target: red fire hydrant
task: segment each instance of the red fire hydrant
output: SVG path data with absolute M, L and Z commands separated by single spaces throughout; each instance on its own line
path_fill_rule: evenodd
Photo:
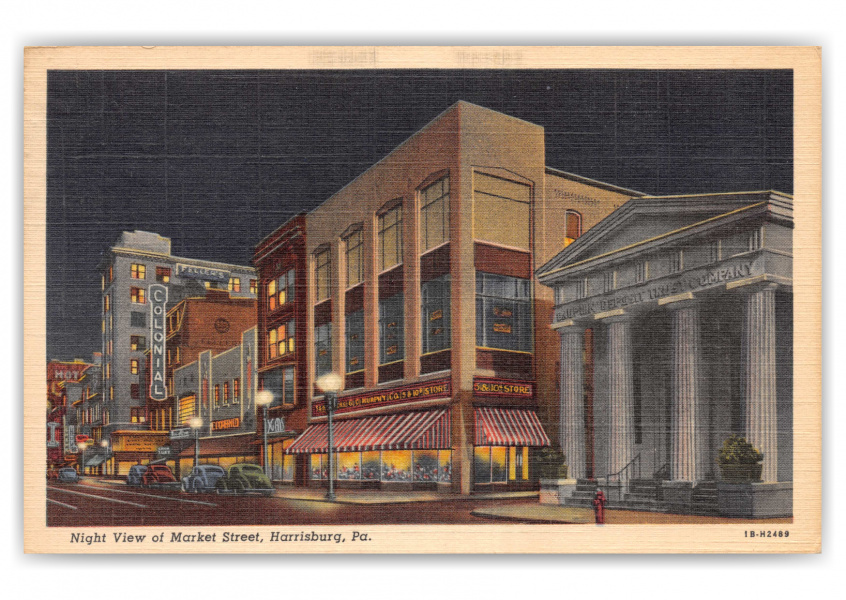
M 592 502 L 594 507 L 595 515 L 595 520 L 596 524 L 601 525 L 605 523 L 605 515 L 604 513 L 606 501 L 604 494 L 601 490 L 597 490 L 594 500 Z

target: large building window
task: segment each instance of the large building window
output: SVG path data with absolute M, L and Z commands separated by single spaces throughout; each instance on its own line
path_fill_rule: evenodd
M 103 296 L 103 308 L 104 312 L 109 312 L 110 308 L 110 296 L 111 295 L 107 294 Z
M 363 232 L 360 228 L 351 233 L 345 238 L 347 267 L 347 287 L 351 287 L 363 281 L 364 275 L 363 244 Z
M 582 230 L 582 218 L 580 213 L 572 210 L 567 210 L 565 213 L 565 236 L 564 245 L 565 247 L 569 245 L 581 236 Z
M 233 393 L 232 400 L 233 398 L 233 405 L 239 404 L 240 400 L 240 378 L 234 378 L 232 383 Z
M 380 364 L 384 364 L 398 361 L 404 359 L 404 295 L 400 293 L 385 299 L 380 299 L 379 306 L 379 354 Z
M 296 403 L 295 390 L 295 367 L 284 367 L 265 372 L 261 376 L 261 389 L 272 391 L 274 400 L 271 406 L 286 405 L 292 405 Z
M 167 267 L 162 267 L 156 266 L 156 281 L 163 283 L 169 283 L 171 276 L 171 268 Z
M 420 194 L 420 203 L 421 221 L 420 225 L 421 245 L 421 251 L 425 251 L 440 245 L 449 239 L 449 176 L 444 178 L 424 188 Z
M 142 351 L 146 349 L 146 340 L 144 336 L 132 335 L 134 336 L 130 336 L 130 349 L 134 351 Z
M 131 279 L 146 279 L 146 266 L 142 264 L 131 264 Z
M 400 204 L 380 215 L 378 223 L 378 238 L 379 270 L 384 271 L 402 262 L 402 205 Z
M 477 346 L 486 348 L 530 352 L 532 348 L 531 280 L 487 273 L 479 271 L 476 273 L 477 291 Z
M 295 322 L 293 319 L 269 330 L 267 338 L 268 360 L 273 359 L 295 351 Z
M 447 274 L 423 283 L 421 287 L 422 307 L 422 353 L 426 354 L 451 348 L 450 297 L 450 276 Z
M 319 302 L 330 297 L 331 293 L 331 257 L 330 250 L 327 248 L 320 251 L 315 254 L 315 287 L 316 301 Z
M 354 373 L 364 369 L 364 310 L 359 310 L 346 315 L 346 373 Z
M 272 312 L 278 308 L 294 300 L 295 273 L 295 269 L 291 269 L 275 279 L 270 281 L 267 286 L 268 304 L 268 310 Z
M 332 356 L 331 323 L 326 323 L 315 328 L 315 379 L 332 371 Z
M 228 283 L 228 291 L 237 292 L 241 292 L 241 279 L 237 277 L 230 277 Z
M 131 302 L 139 304 L 145 304 L 146 300 L 145 295 L 145 288 L 131 287 L 130 290 L 130 294 Z
M 474 235 L 476 239 L 487 241 L 506 246 L 526 250 L 530 250 L 530 224 L 531 188 L 526 185 L 476 172 L 474 176 Z

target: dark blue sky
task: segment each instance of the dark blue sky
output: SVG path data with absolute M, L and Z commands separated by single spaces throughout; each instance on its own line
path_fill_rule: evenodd
M 145 229 L 170 237 L 175 255 L 249 265 L 254 244 L 293 214 L 315 207 L 456 101 L 466 100 L 546 127 L 547 165 L 651 194 L 667 194 L 772 189 L 793 193 L 793 87 L 791 71 L 404 70 L 396 71 L 51 71 L 48 77 L 47 358 L 90 357 L 100 344 L 100 280 L 96 268 L 102 253 L 123 230 Z

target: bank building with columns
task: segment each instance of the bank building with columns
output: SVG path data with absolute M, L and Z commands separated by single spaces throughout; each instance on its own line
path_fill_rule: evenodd
M 665 511 L 733 516 L 788 516 L 792 514 L 792 311 L 792 198 L 779 192 L 756 192 L 632 198 L 535 271 L 540 282 L 554 290 L 553 328 L 560 337 L 559 442 L 568 462 L 571 478 L 578 481 L 562 503 L 586 503 L 599 486 L 614 505 Z M 724 483 L 717 460 L 720 447 L 733 434 L 741 435 L 763 454 L 761 482 L 742 484 Z

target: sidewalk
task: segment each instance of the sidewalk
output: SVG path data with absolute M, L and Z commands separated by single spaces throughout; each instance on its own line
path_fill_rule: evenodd
M 531 502 L 537 502 L 538 492 L 534 491 L 518 492 L 507 492 L 465 495 L 415 491 L 416 492 L 390 492 L 371 490 L 355 490 L 344 489 L 335 491 L 336 498 L 334 502 L 342 504 L 369 505 L 414 503 L 425 502 L 443 502 L 470 501 L 523 498 Z M 278 488 L 274 497 L 292 500 L 315 502 L 329 502 L 325 497 L 327 490 L 323 488 Z

